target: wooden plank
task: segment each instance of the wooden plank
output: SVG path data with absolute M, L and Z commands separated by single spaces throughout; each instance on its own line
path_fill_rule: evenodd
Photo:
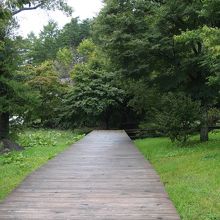
M 130 139 L 124 131 L 93 131 L 80 141 L 75 144 L 69 149 L 52 160 L 29 176 L 25 180 L 4 202 L 0 203 L 0 220 L 10 219 L 25 220 L 33 219 L 62 220 L 71 219 L 83 220 L 87 219 L 96 220 L 178 220 L 180 219 L 172 203 L 165 192 L 159 177 L 152 167 L 142 156 L 134 146 Z

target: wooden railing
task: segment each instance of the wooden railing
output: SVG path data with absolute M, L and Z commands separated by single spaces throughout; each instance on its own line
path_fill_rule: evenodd
M 145 138 L 150 137 L 160 137 L 165 136 L 163 131 L 161 129 L 157 128 L 148 128 L 142 129 L 136 128 L 138 129 L 125 129 L 126 132 L 131 139 Z M 220 126 L 210 126 L 209 129 L 209 131 L 217 130 L 220 129 Z M 195 132 L 196 133 L 200 131 L 199 129 L 193 132 Z
M 163 132 L 159 129 L 155 128 L 147 128 L 145 129 L 125 129 L 126 132 L 131 139 L 143 138 L 152 137 L 159 137 L 164 136 Z

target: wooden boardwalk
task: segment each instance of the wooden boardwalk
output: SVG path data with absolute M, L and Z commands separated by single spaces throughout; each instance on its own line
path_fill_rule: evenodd
M 29 176 L 4 202 L 0 204 L 0 220 L 29 220 L 33 219 L 50 220 L 180 220 L 175 209 L 166 194 L 158 176 L 147 161 L 140 154 L 124 131 L 94 131 L 75 144 L 69 149 L 52 160 Z

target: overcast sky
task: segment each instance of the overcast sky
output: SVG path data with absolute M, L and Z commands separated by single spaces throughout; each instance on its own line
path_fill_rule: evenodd
M 58 11 L 54 12 L 48 12 L 38 9 L 37 10 L 24 12 L 20 13 L 17 17 L 19 22 L 20 27 L 18 31 L 20 35 L 25 36 L 32 31 L 37 34 L 39 33 L 43 26 L 47 24 L 49 20 L 53 20 L 57 22 L 58 22 L 59 26 L 61 27 L 65 24 L 70 21 L 71 18 L 66 17 L 63 13 Z M 67 0 L 69 5 L 73 7 L 74 13 L 73 12 L 73 17 L 80 17 L 81 21 L 83 19 L 95 17 L 98 13 L 102 7 L 102 0 Z

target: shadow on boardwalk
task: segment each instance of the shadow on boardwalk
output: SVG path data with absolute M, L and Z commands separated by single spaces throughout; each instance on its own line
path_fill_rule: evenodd
M 0 219 L 27 220 L 33 219 L 50 220 L 70 220 L 72 219 L 83 220 L 157 220 L 161 219 L 166 220 L 180 220 L 175 209 L 166 194 L 158 176 L 147 161 L 140 154 L 124 131 L 94 131 L 72 146 L 71 148 L 50 161 L 44 166 L 32 174 L 0 205 Z

